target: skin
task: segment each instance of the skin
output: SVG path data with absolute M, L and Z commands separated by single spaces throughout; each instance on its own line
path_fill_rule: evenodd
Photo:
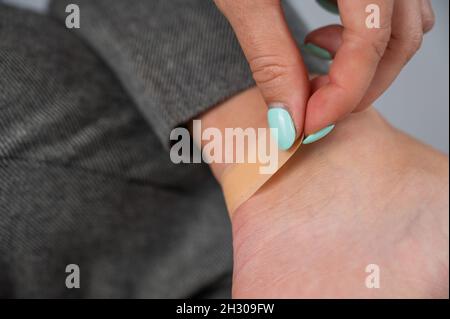
M 267 105 L 282 104 L 288 109 L 294 122 L 298 137 L 302 133 L 308 135 L 343 119 L 350 113 L 363 110 L 373 103 L 392 83 L 403 68 L 420 47 L 424 33 L 428 32 L 434 25 L 434 15 L 429 0 L 360 0 L 356 1 L 342 0 L 337 1 L 343 26 L 330 26 L 313 31 L 306 40 L 330 51 L 334 58 L 329 74 L 318 78 L 310 83 L 302 57 L 288 28 L 279 0 L 214 0 L 218 7 L 229 21 L 235 32 L 252 70 L 254 78 Z M 381 25 L 379 29 L 367 29 L 365 22 L 368 15 L 365 11 L 366 7 L 374 3 L 380 7 Z
M 233 231 L 234 260 L 233 297 L 242 298 L 448 298 L 449 224 L 449 162 L 446 156 L 398 131 L 383 119 L 372 107 L 342 121 L 328 137 L 314 145 L 303 146 L 277 174 L 231 216 Z M 259 127 L 264 124 L 265 103 L 258 89 L 251 89 L 229 100 L 201 117 L 204 125 L 217 127 L 222 130 L 226 127 Z M 380 289 L 369 289 L 365 287 L 366 267 L 369 263 L 380 266 Z M 212 164 L 211 168 L 220 183 L 225 164 Z M 240 117 L 231 116 L 239 111 Z

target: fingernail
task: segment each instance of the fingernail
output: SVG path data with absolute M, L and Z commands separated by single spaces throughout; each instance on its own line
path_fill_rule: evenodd
M 330 0 L 317 0 L 317 2 L 321 7 L 330 12 L 334 14 L 339 14 L 339 9 L 336 3 Z
M 315 133 L 308 136 L 304 139 L 303 144 L 311 144 L 323 138 L 329 134 L 335 127 L 335 125 L 333 124 Z
M 292 147 L 295 141 L 296 137 L 296 132 L 294 123 L 290 114 L 284 107 L 273 106 L 269 107 L 268 116 L 268 121 L 270 129 L 276 129 L 276 136 L 275 136 L 279 149 L 283 150 L 287 150 Z
M 318 46 L 314 44 L 310 43 L 307 43 L 303 45 L 303 50 L 312 55 L 325 60 L 332 60 L 333 58 L 330 52 L 325 49 Z

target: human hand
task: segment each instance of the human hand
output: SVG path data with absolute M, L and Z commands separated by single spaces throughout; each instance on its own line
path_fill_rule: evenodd
M 356 1 L 338 0 L 338 4 L 343 26 L 329 26 L 312 32 L 306 39 L 306 43 L 314 44 L 323 50 L 327 50 L 334 59 L 328 75 L 317 77 L 310 83 L 301 55 L 289 30 L 279 0 L 214 0 L 217 5 L 231 23 L 252 70 L 256 82 L 269 108 L 269 125 L 278 128 L 278 144 L 281 149 L 288 149 L 299 136 L 312 134 L 342 119 L 352 112 L 365 109 L 388 88 L 405 65 L 421 45 L 423 34 L 432 28 L 435 20 L 429 0 L 364 0 Z M 380 9 L 380 28 L 368 28 L 365 22 L 368 15 L 365 8 L 369 5 L 377 5 Z

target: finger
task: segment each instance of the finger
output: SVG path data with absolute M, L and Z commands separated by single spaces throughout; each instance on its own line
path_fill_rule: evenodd
M 315 30 L 308 34 L 305 38 L 305 48 L 307 52 L 320 58 L 324 58 L 324 54 L 320 54 L 321 50 L 325 50 L 332 59 L 335 55 L 339 48 L 342 44 L 342 37 L 343 27 L 339 25 L 330 25 Z M 310 49 L 310 45 L 316 46 L 320 50 Z
M 435 15 L 430 0 L 420 0 L 421 2 L 422 16 L 423 32 L 426 33 L 430 31 L 431 31 L 434 26 L 435 22 Z
M 329 77 L 330 82 L 313 94 L 308 103 L 306 116 L 305 131 L 307 135 L 315 132 L 336 122 L 354 110 L 362 100 L 371 84 L 377 69 L 379 62 L 383 55 L 389 41 L 391 32 L 391 22 L 393 10 L 393 0 L 371 0 L 349 1 L 338 0 L 342 21 L 345 29 L 342 34 L 342 44 L 337 52 L 330 68 Z M 376 5 L 380 10 L 380 28 L 368 28 L 366 24 L 367 15 L 366 8 L 370 5 Z
M 380 63 L 376 74 L 370 88 L 362 101 L 356 110 L 359 111 L 364 109 L 371 105 L 386 89 L 388 89 L 404 67 L 420 48 L 423 37 L 422 8 L 422 0 L 396 0 L 394 10 L 395 19 L 392 24 L 392 36 L 385 53 Z
M 222 0 L 216 2 L 231 24 L 235 32 L 253 73 L 255 81 L 269 107 L 269 126 L 279 128 L 278 141 L 281 149 L 288 149 L 295 141 L 296 137 L 302 134 L 306 104 L 309 97 L 309 83 L 307 71 L 297 46 L 286 23 L 282 7 L 279 0 L 242 0 L 238 1 Z
M 422 36 L 422 26 L 429 26 L 423 29 L 430 28 L 434 23 L 434 14 L 428 0 L 407 0 L 396 2 L 394 9 L 395 19 L 392 26 L 392 33 L 391 40 L 388 46 L 385 54 L 379 64 L 377 72 L 371 85 L 366 95 L 360 104 L 355 110 L 359 111 L 364 109 L 371 105 L 375 100 L 389 88 L 404 66 L 419 48 Z M 339 48 L 342 43 L 342 36 L 343 28 L 337 25 L 331 25 L 316 30 L 307 35 L 305 39 L 306 44 L 310 42 L 327 51 L 333 56 Z M 317 91 L 326 81 L 322 80 L 318 83 L 316 78 L 312 85 L 312 92 Z M 429 20 L 425 23 L 423 20 L 425 16 Z

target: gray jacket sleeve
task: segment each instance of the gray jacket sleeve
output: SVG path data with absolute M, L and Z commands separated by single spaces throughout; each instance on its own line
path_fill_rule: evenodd
M 81 12 L 81 28 L 76 30 L 104 60 L 114 72 L 133 99 L 164 145 L 168 147 L 171 128 L 184 124 L 190 119 L 254 84 L 250 70 L 232 30 L 228 23 L 211 0 L 54 0 L 51 6 L 51 13 L 64 21 L 67 15 L 65 8 L 70 3 L 78 4 Z M 303 28 L 294 14 L 289 9 L 288 16 L 292 22 L 294 35 L 301 41 Z

